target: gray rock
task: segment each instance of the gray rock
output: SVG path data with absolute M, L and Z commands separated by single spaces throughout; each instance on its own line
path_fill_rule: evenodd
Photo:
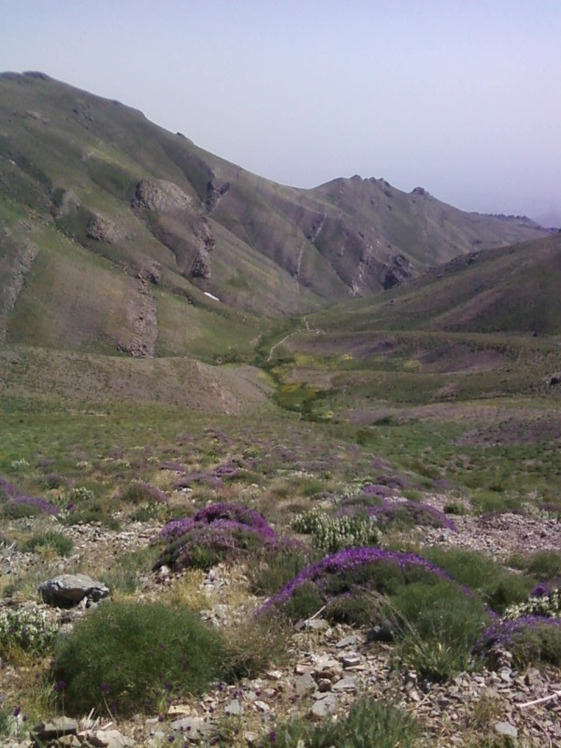
M 333 685 L 333 690 L 338 691 L 345 691 L 352 692 L 357 690 L 356 678 L 351 677 L 345 677 L 338 681 Z
M 518 735 L 518 731 L 516 727 L 510 723 L 506 722 L 499 722 L 494 724 L 494 729 L 497 735 L 512 738 L 516 739 Z
M 318 631 L 324 631 L 329 628 L 329 624 L 327 620 L 320 618 L 313 619 L 305 621 L 305 628 Z
M 200 717 L 186 717 L 172 722 L 170 726 L 172 730 L 178 731 L 183 733 L 191 740 L 197 740 L 206 736 L 210 726 Z
M 342 639 L 336 643 L 336 648 L 344 648 L 348 646 L 352 646 L 356 645 L 357 641 L 356 635 L 351 635 Z
M 296 679 L 295 684 L 295 690 L 297 695 L 301 697 L 315 690 L 316 688 L 316 683 L 313 677 L 309 674 L 305 674 Z
M 41 723 L 33 728 L 29 734 L 34 743 L 40 745 L 46 742 L 52 741 L 67 735 L 76 735 L 78 731 L 78 724 L 76 720 L 64 717 L 59 717 L 47 722 Z
M 75 607 L 85 598 L 90 602 L 97 602 L 109 595 L 109 590 L 102 582 L 96 581 L 84 574 L 65 574 L 46 581 L 39 586 L 39 592 L 44 602 L 50 605 L 61 608 L 68 608 Z
M 311 710 L 313 716 L 321 719 L 331 714 L 335 711 L 337 704 L 337 698 L 335 694 L 329 693 L 324 697 L 316 701 L 313 705 Z
M 241 716 L 244 711 L 242 706 L 238 699 L 233 699 L 230 703 L 225 709 L 225 714 L 232 716 Z
M 132 748 L 136 743 L 130 738 L 124 735 L 117 730 L 98 730 L 88 734 L 87 739 L 88 743 L 99 748 Z
M 339 658 L 344 668 L 349 668 L 358 666 L 361 662 L 361 658 L 358 654 L 354 653 L 350 653 L 345 655 L 341 655 Z

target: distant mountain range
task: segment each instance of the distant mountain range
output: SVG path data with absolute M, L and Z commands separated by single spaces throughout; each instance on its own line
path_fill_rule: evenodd
M 82 351 L 130 354 L 137 357 L 194 355 L 209 360 L 219 351 L 243 350 L 262 328 L 264 319 L 306 313 L 355 296 L 366 296 L 416 278 L 430 268 L 471 253 L 543 237 L 551 233 L 525 217 L 470 214 L 444 204 L 419 187 L 407 195 L 382 179 L 341 178 L 307 191 L 268 181 L 201 149 L 181 134 L 172 134 L 149 122 L 140 112 L 61 83 L 41 73 L 0 74 L 0 341 Z

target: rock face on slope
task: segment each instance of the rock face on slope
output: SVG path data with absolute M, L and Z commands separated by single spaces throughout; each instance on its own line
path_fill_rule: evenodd
M 8 234 L 3 236 L 0 232 L 0 275 L 4 279 L 0 287 L 0 344 L 5 341 L 8 316 L 14 307 L 25 282 L 25 278 L 29 272 L 36 257 L 38 249 L 32 242 L 26 241 L 19 243 L 13 242 Z
M 216 244 L 208 221 L 203 212 L 188 195 L 175 184 L 169 181 L 143 179 L 138 183 L 132 205 L 133 210 L 143 219 L 154 236 L 174 253 L 178 270 L 186 277 L 210 279 L 211 274 L 210 253 Z

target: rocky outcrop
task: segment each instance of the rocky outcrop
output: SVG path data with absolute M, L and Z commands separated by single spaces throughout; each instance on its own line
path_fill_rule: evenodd
M 151 180 L 143 179 L 137 184 L 135 196 L 132 202 L 132 207 L 162 213 L 178 213 L 193 207 L 193 200 L 179 187 L 174 183 L 164 180 Z
M 393 256 L 384 276 L 382 285 L 385 290 L 387 290 L 401 283 L 414 277 L 415 273 L 414 268 L 405 256 L 400 254 L 398 254 Z
M 130 303 L 127 312 L 128 324 L 127 329 L 132 331 L 132 335 L 127 340 L 120 343 L 118 347 L 122 350 L 137 358 L 153 358 L 155 354 L 156 344 L 158 332 L 156 303 L 151 291 L 149 280 L 141 276 L 138 280 L 138 292 Z
M 6 250 L 4 256 L 0 258 L 0 273 L 2 280 L 0 287 L 0 344 L 5 341 L 8 317 L 13 309 L 25 283 L 25 279 L 30 270 L 38 252 L 38 248 L 31 242 L 27 240 L 19 247 L 14 247 L 9 238 L 5 237 L 5 243 L 0 238 L 0 250 Z
M 174 253 L 178 269 L 186 277 L 209 279 L 211 275 L 210 253 L 216 245 L 210 225 L 202 209 L 197 208 L 194 200 L 175 184 L 164 180 L 143 180 L 138 183 L 131 206 L 138 216 L 143 219 L 154 236 Z
M 81 204 L 79 199 L 75 193 L 71 190 L 58 187 L 51 194 L 51 206 L 50 211 L 52 216 L 56 219 L 68 216 L 79 208 Z
M 76 606 L 85 598 L 90 602 L 96 602 L 109 596 L 109 590 L 102 582 L 96 581 L 84 574 L 65 574 L 46 581 L 40 585 L 39 592 L 44 602 L 55 607 L 64 608 L 70 608 Z
M 118 233 L 115 224 L 104 216 L 97 214 L 93 214 L 86 226 L 86 234 L 87 238 L 97 241 L 104 241 L 110 243 L 114 243 L 118 238 Z

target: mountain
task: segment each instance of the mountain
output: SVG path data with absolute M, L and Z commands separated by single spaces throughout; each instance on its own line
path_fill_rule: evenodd
M 531 333 L 537 335 L 557 335 L 561 333 L 561 231 L 552 236 L 503 248 L 475 252 L 455 259 L 446 264 L 430 270 L 422 276 L 387 293 L 340 305 L 312 318 L 325 331 L 334 334 L 338 332 L 368 334 L 375 330 L 395 330 L 476 333 Z
M 469 214 L 441 203 L 419 187 L 409 195 L 378 179 L 338 179 L 311 190 L 295 189 L 266 180 L 201 149 L 181 134 L 172 134 L 149 122 L 141 112 L 77 89 L 38 73 L 0 74 L 0 338 L 3 342 L 145 357 L 194 355 L 205 360 L 226 356 L 243 359 L 268 318 L 308 312 L 334 302 L 394 286 L 436 264 L 467 253 L 544 235 L 546 231 L 526 218 Z

